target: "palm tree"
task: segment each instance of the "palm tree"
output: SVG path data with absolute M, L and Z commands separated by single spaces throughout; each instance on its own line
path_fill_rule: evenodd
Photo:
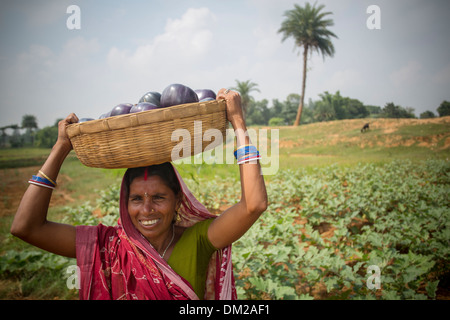
M 37 129 L 38 127 L 36 117 L 32 115 L 24 115 L 22 119 L 22 128 L 26 128 L 25 141 L 26 143 L 30 143 L 33 144 L 34 142 L 34 138 L 33 129 Z
M 231 88 L 237 91 L 240 93 L 241 99 L 241 103 L 244 115 L 245 117 L 248 112 L 248 107 L 250 102 L 253 98 L 251 97 L 250 92 L 255 91 L 259 92 L 261 91 L 257 88 L 258 86 L 259 85 L 249 80 L 241 82 L 237 80 L 236 81 L 236 87 Z
M 29 131 L 31 131 L 38 128 L 37 123 L 36 117 L 32 115 L 24 115 L 22 118 L 22 128 L 26 128 Z
M 322 12 L 325 6 L 323 4 L 316 7 L 316 3 L 312 6 L 307 2 L 304 7 L 295 4 L 294 9 L 286 11 L 284 15 L 286 18 L 282 23 L 281 28 L 277 31 L 283 34 L 283 41 L 290 37 L 294 38 L 296 47 L 303 47 L 303 71 L 302 92 L 300 101 L 294 126 L 298 126 L 300 122 L 302 113 L 305 93 L 306 78 L 308 53 L 315 50 L 325 58 L 325 56 L 333 56 L 335 50 L 330 38 L 338 36 L 326 28 L 334 25 L 333 20 L 324 18 L 332 12 Z

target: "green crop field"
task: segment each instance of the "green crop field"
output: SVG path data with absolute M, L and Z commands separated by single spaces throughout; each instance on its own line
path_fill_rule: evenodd
M 448 196 L 450 189 L 450 117 L 425 120 L 405 120 L 377 119 L 345 120 L 294 127 L 279 127 L 279 169 L 277 174 L 265 176 L 270 206 L 258 222 L 233 247 L 236 284 L 240 299 L 449 299 L 450 203 Z M 1 185 L 0 272 L 0 299 L 77 299 L 77 292 L 67 288 L 67 267 L 76 261 L 43 252 L 9 235 L 9 227 L 30 175 L 35 174 L 49 150 L 19 150 L 0 150 Z M 84 167 L 73 153 L 62 168 L 49 213 L 50 219 L 75 224 L 115 224 L 118 212 L 117 206 L 119 182 L 124 170 L 104 170 Z M 193 192 L 212 212 L 218 213 L 239 200 L 238 166 L 234 164 L 202 164 L 192 165 L 184 164 L 176 166 Z M 371 120 L 370 131 L 361 134 L 360 127 Z M 21 159 L 21 165 L 13 165 L 16 159 Z M 274 130 L 278 128 L 253 128 Z M 32 159 L 30 168 L 27 158 Z

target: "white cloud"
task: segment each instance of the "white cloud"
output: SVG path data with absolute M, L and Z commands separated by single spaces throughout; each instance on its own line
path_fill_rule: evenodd
M 14 64 L 12 65 L 11 74 L 14 75 L 18 73 L 20 77 L 29 77 L 31 73 L 35 77 L 41 75 L 55 75 L 63 73 L 70 73 L 81 70 L 90 57 L 99 51 L 100 45 L 96 39 L 87 40 L 79 36 L 68 40 L 63 46 L 62 51 L 58 54 L 52 51 L 49 47 L 41 45 L 31 45 L 28 50 L 18 55 Z
M 14 67 L 14 74 L 19 74 L 23 76 L 29 75 L 33 71 L 39 72 L 41 75 L 44 71 L 45 73 L 44 69 L 49 67 L 52 63 L 55 58 L 55 56 L 51 49 L 45 46 L 41 45 L 31 45 L 28 51 L 22 53 L 18 55 L 16 63 Z M 39 64 L 45 68 L 36 68 Z
M 276 54 L 278 50 L 282 47 L 281 37 L 278 33 L 277 27 L 273 26 L 260 26 L 254 29 L 253 33 L 256 38 L 257 42 L 255 49 L 255 53 L 258 57 L 265 58 L 270 58 Z
M 114 47 L 109 50 L 106 61 L 108 72 L 115 81 L 108 83 L 110 90 L 116 92 L 115 98 L 121 102 L 136 103 L 143 94 L 148 91 L 163 91 L 165 87 L 172 83 L 182 83 L 195 89 L 207 87 L 211 88 L 211 81 L 219 76 L 211 73 L 214 66 L 215 52 L 220 49 L 215 42 L 213 29 L 217 17 L 207 8 L 194 9 L 190 8 L 178 19 L 168 19 L 163 32 L 142 44 L 130 49 L 125 49 Z
M 421 77 L 422 70 L 422 66 L 419 62 L 415 61 L 410 61 L 399 69 L 391 73 L 389 77 L 391 81 L 395 86 L 400 87 L 405 87 L 405 85 L 410 85 L 416 83 Z
M 333 73 L 331 77 L 327 80 L 325 82 L 324 88 L 330 92 L 350 90 L 362 85 L 364 82 L 363 78 L 361 74 L 358 70 L 352 69 L 343 69 L 345 70 L 340 70 Z
M 432 80 L 434 84 L 443 85 L 444 85 L 448 86 L 450 83 L 450 64 L 447 64 L 446 66 L 441 69 L 433 76 Z
M 73 38 L 68 40 L 65 44 L 63 48 L 63 52 L 61 53 L 61 57 L 68 58 L 83 56 L 88 56 L 94 54 L 98 52 L 100 48 L 100 46 L 97 39 L 93 39 L 87 40 L 80 36 Z
M 190 8 L 180 19 L 169 19 L 166 25 L 164 33 L 157 36 L 147 44 L 141 45 L 131 51 L 127 49 L 121 49 L 114 47 L 109 51 L 107 58 L 108 66 L 114 69 L 125 71 L 133 75 L 138 75 L 147 74 L 150 70 L 155 75 L 160 76 L 165 73 L 176 73 L 179 68 L 188 65 L 194 65 L 202 60 L 213 48 L 213 34 L 210 28 L 210 23 L 215 21 L 215 15 L 207 8 L 194 9 Z
M 76 37 L 67 40 L 60 52 L 54 52 L 49 47 L 41 45 L 31 45 L 28 49 L 17 56 L 14 62 L 7 66 L 3 70 L 2 82 L 4 105 L 13 106 L 18 114 L 35 114 L 38 118 L 38 123 L 40 127 L 53 124 L 56 119 L 63 117 L 72 112 L 88 115 L 97 116 L 101 110 L 93 110 L 93 106 L 88 104 L 98 93 L 102 92 L 102 83 L 105 83 L 104 66 L 93 61 L 101 46 L 96 39 L 87 40 L 82 37 Z M 3 109 L 2 117 L 12 117 L 12 113 Z M 9 122 L 16 122 L 21 120 L 10 118 Z
M 44 1 L 46 2 L 38 1 L 21 1 L 16 4 L 18 10 L 24 14 L 26 18 L 26 23 L 33 27 L 40 27 L 45 25 L 49 25 L 59 20 L 69 16 L 65 13 L 67 8 L 71 3 L 67 0 L 61 0 L 57 1 Z

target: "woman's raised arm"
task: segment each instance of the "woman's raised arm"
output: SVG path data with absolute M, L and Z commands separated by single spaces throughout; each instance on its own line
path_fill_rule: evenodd
M 52 193 L 52 189 L 38 185 L 30 184 L 21 201 L 13 221 L 10 233 L 35 246 L 50 252 L 70 257 L 75 257 L 75 244 L 76 232 L 74 226 L 52 222 L 47 220 L 47 214 Z M 46 161 L 37 175 L 41 177 L 55 181 L 57 176 L 64 161 L 72 148 L 70 141 L 66 134 L 66 128 L 68 124 L 79 122 L 75 114 L 71 114 L 65 119 L 60 121 L 58 125 L 58 139 Z
M 228 209 L 212 222 L 208 230 L 208 237 L 212 244 L 217 248 L 223 248 L 237 240 L 249 229 L 266 209 L 268 204 L 266 189 L 264 180 L 259 162 L 259 161 L 246 162 L 240 165 L 241 198 L 239 202 Z M 220 89 L 217 98 L 226 100 L 227 104 L 227 116 L 234 128 L 237 140 L 237 148 L 251 144 L 242 112 L 240 95 L 236 92 L 230 91 L 226 93 L 225 89 Z

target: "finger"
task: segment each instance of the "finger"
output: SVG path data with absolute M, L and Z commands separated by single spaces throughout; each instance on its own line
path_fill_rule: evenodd
M 76 123 L 80 120 L 79 119 L 76 115 L 75 113 L 71 113 L 65 120 L 65 121 L 67 124 Z
M 223 88 L 219 90 L 217 95 L 217 99 L 225 99 L 225 93 L 223 93 L 227 90 L 224 88 Z
M 231 89 L 225 89 L 223 88 L 219 90 L 218 94 L 218 98 L 221 98 L 227 100 L 227 101 L 234 98 L 238 93 L 234 91 L 229 90 Z

